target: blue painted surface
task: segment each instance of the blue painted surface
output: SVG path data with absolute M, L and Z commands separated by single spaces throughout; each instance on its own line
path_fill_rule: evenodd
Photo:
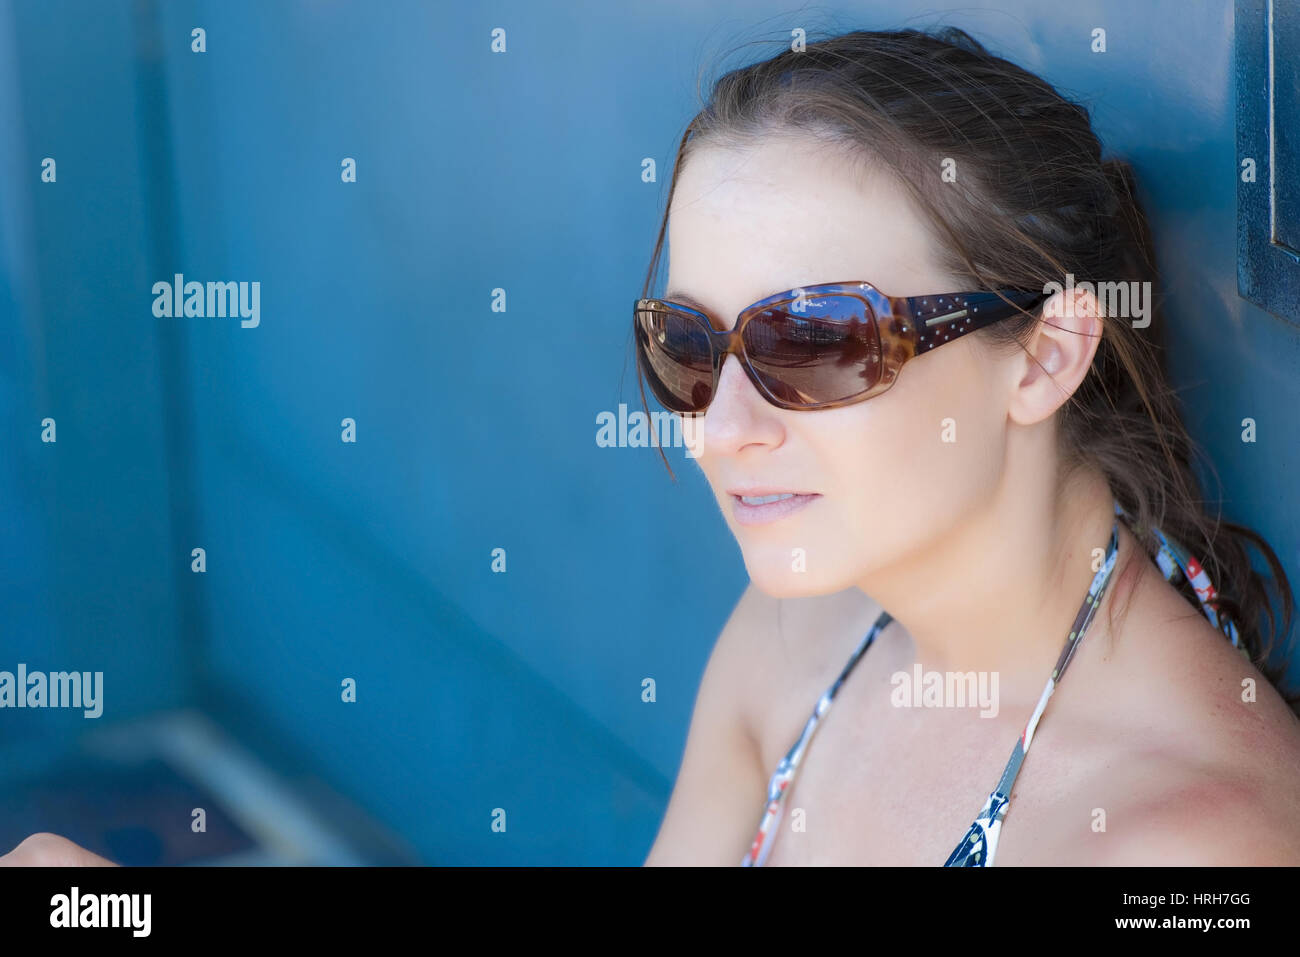
M 9 349 L 0 356 L 1 461 L 0 662 L 106 670 L 106 722 L 196 701 L 220 713 L 255 745 L 262 737 L 298 755 L 294 775 L 321 780 L 366 808 L 431 863 L 639 863 L 654 836 L 679 760 L 697 684 L 712 643 L 746 581 L 742 562 L 700 474 L 674 449 L 675 486 L 651 449 L 596 447 L 597 413 L 638 406 L 626 316 L 652 246 L 674 145 L 691 114 L 699 65 L 751 38 L 853 28 L 954 23 L 1091 105 L 1103 143 L 1135 164 L 1167 279 L 1173 367 L 1194 433 L 1213 457 L 1228 494 L 1227 515 L 1264 530 L 1300 580 L 1300 523 L 1292 468 L 1300 441 L 1300 342 L 1295 329 L 1237 297 L 1232 4 L 1216 2 L 974 3 L 857 5 L 859 13 L 790 14 L 780 3 L 557 4 L 154 3 L 0 0 L 0 123 L 15 134 L 0 140 L 0 304 Z M 261 323 L 153 318 L 151 285 L 178 272 L 193 280 L 261 282 Z M 72 742 L 85 720 L 65 713 L 0 713 L 0 779 L 13 785 Z M 39 159 L 58 158 L 59 184 L 39 183 Z M 39 443 L 39 420 L 58 418 L 58 446 Z M 507 28 L 508 55 L 489 54 L 490 29 Z M 1108 53 L 1089 52 L 1090 29 L 1107 28 Z M 190 53 L 189 30 L 206 27 L 208 53 Z M 193 546 L 207 549 L 206 575 L 188 571 Z M 1240 420 L 1257 420 L 1260 442 L 1241 444 Z M 340 680 L 357 679 L 357 704 L 340 703 Z M 340 183 L 342 157 L 356 158 L 358 182 Z M 507 573 L 490 572 L 492 548 L 507 548 Z M 661 182 L 640 181 L 645 156 L 656 158 Z M 358 442 L 339 441 L 343 418 L 356 419 Z M 645 676 L 657 679 L 658 702 L 640 701 Z M 496 807 L 507 810 L 507 833 L 489 829 Z M 492 311 L 493 289 L 506 289 L 506 312 Z
M 1240 169 L 1237 188 L 1238 220 L 1238 286 L 1243 297 L 1266 311 L 1300 326 L 1300 4 L 1283 0 L 1235 0 L 1235 72 L 1237 108 L 1237 147 Z

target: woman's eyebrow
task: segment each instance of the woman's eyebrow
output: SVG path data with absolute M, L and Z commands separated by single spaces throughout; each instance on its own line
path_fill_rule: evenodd
M 664 298 L 668 300 L 677 302 L 689 306 L 707 314 L 711 311 L 704 305 L 686 292 L 674 290 L 671 290 L 665 293 Z

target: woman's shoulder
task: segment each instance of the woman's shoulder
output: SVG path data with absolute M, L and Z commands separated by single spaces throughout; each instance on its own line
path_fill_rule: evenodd
M 1098 700 L 1090 702 L 1072 742 L 1094 756 L 1073 789 L 1084 804 L 1091 798 L 1105 823 L 1085 852 L 1091 862 L 1109 865 L 1237 865 L 1300 864 L 1300 719 L 1263 674 L 1192 606 L 1164 582 L 1152 586 L 1148 577 L 1146 598 L 1137 602 L 1119 637 L 1099 660 Z
M 1133 809 L 1140 836 L 1117 863 L 1144 855 L 1166 863 L 1215 865 L 1300 865 L 1300 720 L 1264 675 L 1213 629 L 1208 630 L 1218 652 L 1207 654 L 1188 667 L 1185 679 L 1172 695 L 1163 732 L 1168 771 L 1163 793 Z
M 1264 705 L 1245 703 L 1218 689 L 1204 688 L 1200 703 L 1169 712 L 1168 720 L 1146 729 L 1130 729 L 1130 738 L 1105 775 L 1131 780 L 1132 788 L 1115 796 L 1117 840 L 1100 845 L 1102 863 L 1109 865 L 1224 865 L 1229 866 L 1300 865 L 1300 732 L 1295 717 L 1267 684 Z

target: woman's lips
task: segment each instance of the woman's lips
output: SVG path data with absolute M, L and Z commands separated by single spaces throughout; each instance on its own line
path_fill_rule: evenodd
M 731 492 L 733 515 L 739 525 L 762 525 L 777 521 L 802 510 L 822 495 L 817 493 L 746 492 L 742 494 Z M 777 500 L 758 504 L 747 504 L 743 499 L 754 501 L 761 498 L 770 498 L 774 495 L 784 496 Z

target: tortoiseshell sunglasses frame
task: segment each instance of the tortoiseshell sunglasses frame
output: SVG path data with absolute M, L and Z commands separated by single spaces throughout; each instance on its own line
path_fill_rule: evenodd
M 633 317 L 639 367 L 645 372 L 640 313 L 657 310 L 687 315 L 699 321 L 709 338 L 712 360 L 712 380 L 709 401 L 699 410 L 675 409 L 651 387 L 663 407 L 683 415 L 703 415 L 716 392 L 721 369 L 727 354 L 734 354 L 761 395 L 778 408 L 801 411 L 834 408 L 859 403 L 889 390 L 905 362 L 945 343 L 1014 315 L 1021 315 L 1050 297 L 1044 292 L 1010 289 L 905 297 L 888 296 L 867 281 L 849 281 L 797 287 L 765 297 L 742 310 L 731 330 L 721 330 L 708 312 L 665 299 L 637 299 Z M 855 297 L 864 301 L 875 320 L 882 363 L 880 379 L 871 387 L 850 397 L 810 404 L 789 403 L 772 394 L 751 364 L 741 339 L 747 322 L 767 310 L 799 300 L 831 295 Z

